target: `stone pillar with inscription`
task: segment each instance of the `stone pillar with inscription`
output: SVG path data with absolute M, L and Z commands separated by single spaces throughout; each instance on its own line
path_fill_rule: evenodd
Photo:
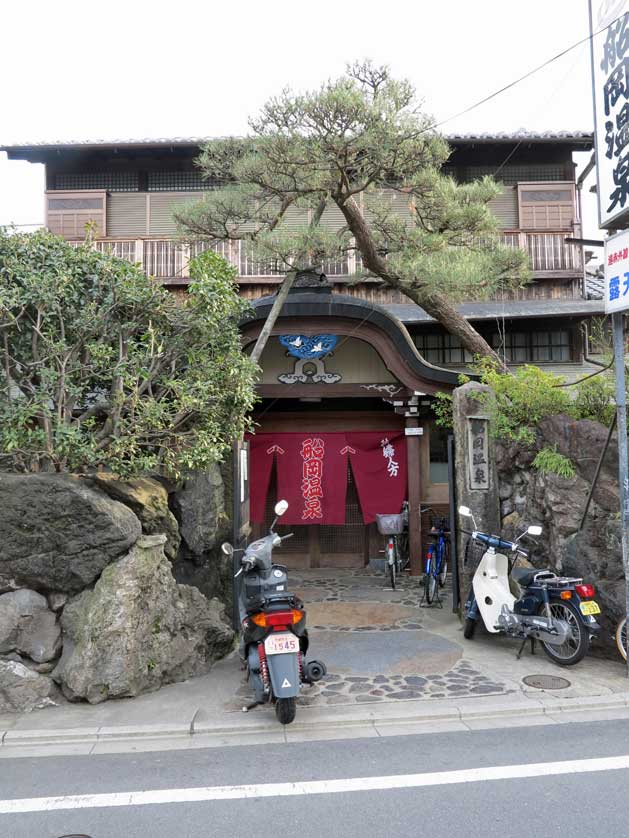
M 455 472 L 456 506 L 468 506 L 473 512 L 478 529 L 486 532 L 500 533 L 500 507 L 497 474 L 493 441 L 490 436 L 490 418 L 481 394 L 491 393 L 491 388 L 476 382 L 470 382 L 456 389 L 453 394 L 453 417 L 455 444 Z M 460 532 L 461 528 L 472 530 L 472 520 L 458 516 L 458 539 L 457 550 L 461 604 L 465 603 L 475 569 L 474 560 L 465 561 L 465 547 L 469 536 Z

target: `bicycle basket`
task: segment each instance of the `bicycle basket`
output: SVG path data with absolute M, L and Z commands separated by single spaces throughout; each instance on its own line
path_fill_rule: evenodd
M 404 516 L 400 513 L 396 514 L 376 514 L 376 521 L 378 532 L 383 535 L 397 535 L 403 533 L 404 529 Z
M 485 552 L 486 546 L 470 537 L 469 537 L 466 543 L 464 557 L 464 566 L 476 568 Z

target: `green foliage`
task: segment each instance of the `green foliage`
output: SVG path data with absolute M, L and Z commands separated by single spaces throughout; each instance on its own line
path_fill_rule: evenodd
M 540 450 L 533 461 L 532 465 L 541 472 L 545 474 L 552 473 L 568 479 L 574 477 L 576 473 L 573 465 L 570 459 L 558 452 L 556 446 L 554 448 L 546 447 Z
M 211 141 L 198 160 L 203 175 L 224 184 L 175 214 L 185 237 L 242 240 L 255 256 L 284 270 L 321 265 L 326 259 L 336 259 L 355 247 L 360 253 L 365 274 L 376 276 L 414 300 L 446 326 L 459 319 L 453 304 L 459 299 L 487 297 L 508 286 L 520 285 L 529 280 L 528 256 L 521 250 L 499 246 L 499 229 L 488 203 L 500 193 L 500 186 L 489 178 L 460 185 L 442 171 L 451 153 L 446 140 L 432 129 L 433 118 L 422 112 L 410 82 L 393 78 L 387 68 L 366 63 L 350 66 L 345 75 L 303 95 L 286 90 L 266 103 L 257 119 L 250 120 L 251 137 Z M 468 328 L 461 329 L 461 338 L 470 351 L 495 354 L 477 333 L 473 342 Z M 340 216 L 345 220 L 331 231 L 326 221 Z
M 136 266 L 84 246 L 75 248 L 46 232 L 12 235 L 0 230 L 0 468 L 17 471 L 83 471 L 105 467 L 124 477 L 153 470 L 175 475 L 187 470 L 203 468 L 222 457 L 230 441 L 243 431 L 254 397 L 255 365 L 241 352 L 238 324 L 248 305 L 238 297 L 233 268 L 213 252 L 205 253 L 192 263 L 190 292 L 180 300 L 147 277 Z
M 576 393 L 573 408 L 575 416 L 581 419 L 589 419 L 608 426 L 612 420 L 616 409 L 615 402 L 615 385 L 614 380 L 610 374 L 602 373 L 582 381 L 575 387 Z
M 556 385 L 564 383 L 561 377 L 531 365 L 525 365 L 518 367 L 514 374 L 504 374 L 488 359 L 479 361 L 478 368 L 481 382 L 491 387 L 493 392 L 483 399 L 491 417 L 492 432 L 497 438 L 531 444 L 535 441 L 535 429 L 540 420 L 547 416 L 562 413 L 573 415 L 573 402 L 568 390 Z
M 452 396 L 448 393 L 438 392 L 435 397 L 435 400 L 432 404 L 432 408 L 435 414 L 435 421 L 438 426 L 445 429 L 451 429 L 453 426 L 453 401 Z

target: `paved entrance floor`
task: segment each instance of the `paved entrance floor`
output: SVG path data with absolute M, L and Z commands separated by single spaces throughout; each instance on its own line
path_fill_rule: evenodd
M 417 578 L 402 577 L 395 591 L 386 588 L 384 576 L 349 570 L 317 570 L 290 574 L 290 589 L 303 599 L 306 608 L 310 639 L 309 658 L 320 658 L 327 664 L 328 674 L 321 682 L 306 690 L 299 700 L 303 706 L 371 703 L 415 699 L 435 699 L 504 693 L 509 691 L 508 685 L 496 677 L 488 675 L 464 657 L 464 650 L 458 638 L 443 637 L 438 620 L 430 615 L 437 609 L 419 608 L 423 592 Z M 251 693 L 248 685 L 243 683 L 229 709 L 239 709 Z M 443 609 L 449 623 L 458 621 L 450 610 L 451 598 L 449 590 L 442 591 Z

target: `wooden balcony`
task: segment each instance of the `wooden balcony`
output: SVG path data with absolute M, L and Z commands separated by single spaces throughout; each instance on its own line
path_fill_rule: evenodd
M 174 240 L 165 238 L 142 238 L 138 239 L 100 239 L 93 242 L 96 249 L 139 264 L 147 275 L 160 279 L 165 284 L 186 284 L 189 280 L 189 260 L 210 248 L 218 253 L 238 269 L 238 280 L 241 285 L 266 283 L 275 284 L 280 282 L 283 274 L 272 265 L 251 258 L 242 242 L 199 242 L 186 245 Z M 580 248 L 564 241 L 569 232 L 536 232 L 506 231 L 500 235 L 502 243 L 514 247 L 520 247 L 528 253 L 531 267 L 537 279 L 556 277 L 576 277 L 582 273 L 582 252 Z M 325 263 L 322 270 L 330 277 L 340 279 L 355 275 L 360 268 L 360 257 L 351 252 L 345 258 Z M 82 242 L 72 241 L 73 246 L 78 246 Z

